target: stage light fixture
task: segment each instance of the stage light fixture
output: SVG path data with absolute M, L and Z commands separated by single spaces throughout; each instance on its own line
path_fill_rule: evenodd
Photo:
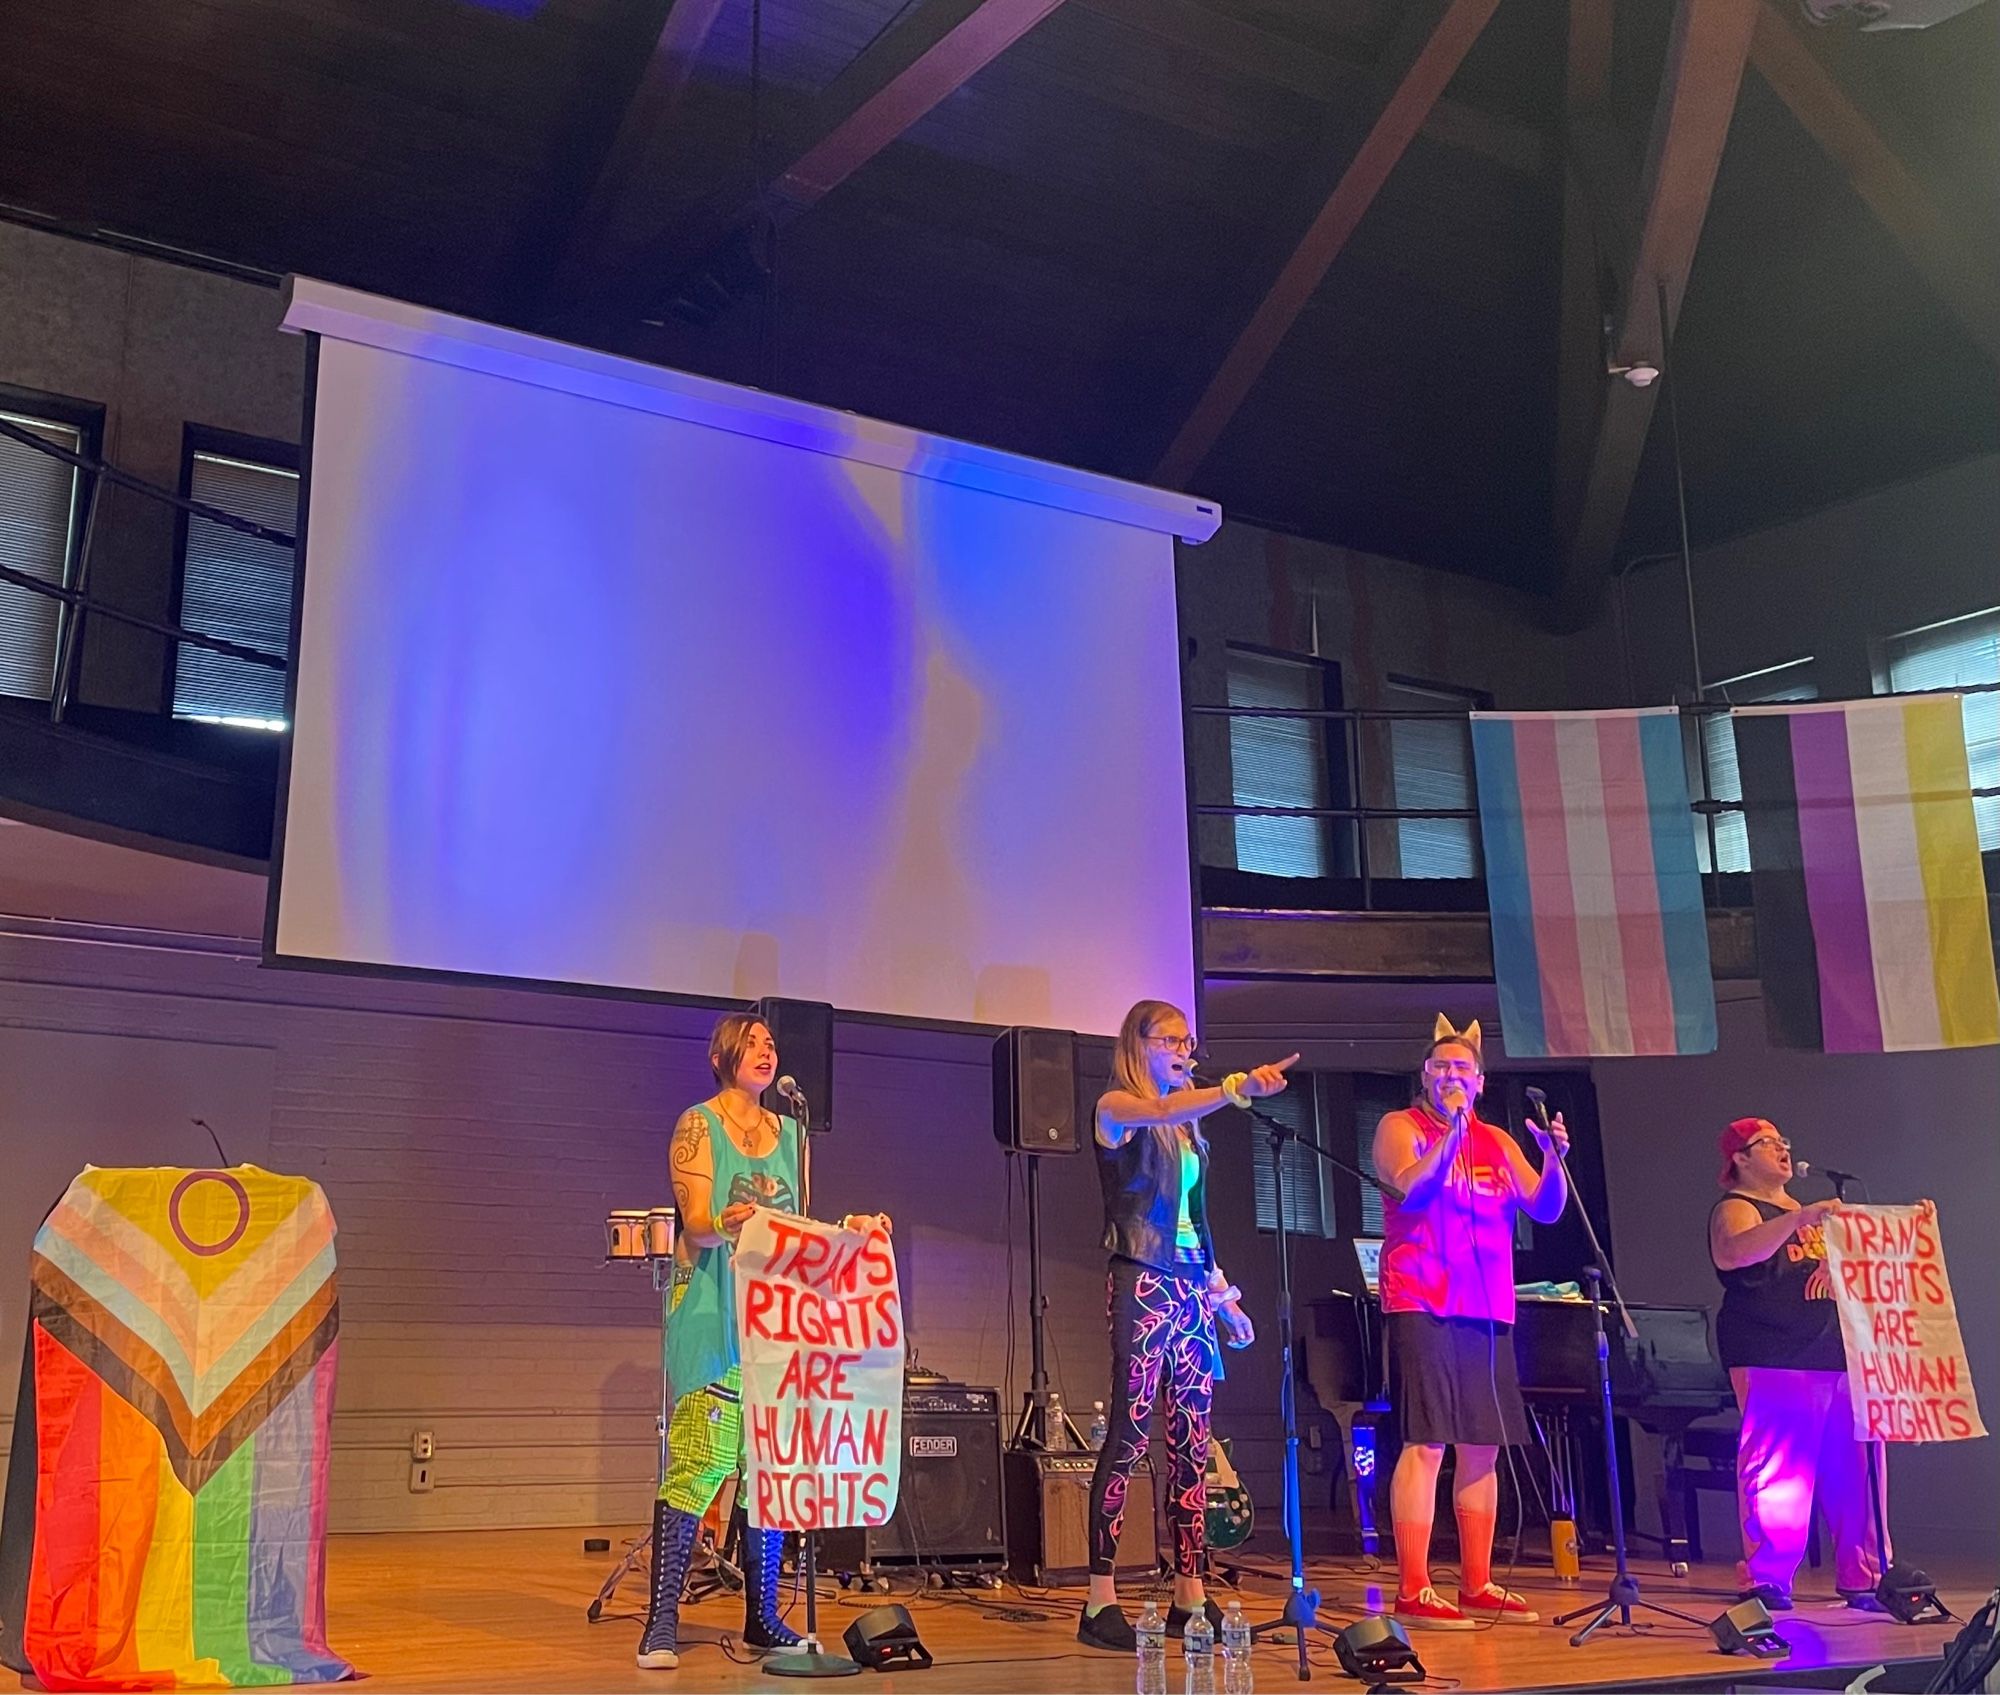
M 1791 1647 L 1777 1632 L 1770 1612 L 1763 1600 L 1752 1598 L 1738 1602 L 1711 1621 L 1708 1627 L 1720 1651 L 1726 1654 L 1746 1653 L 1758 1658 L 1772 1659 L 1785 1657 L 1791 1653 Z
M 1336 1655 L 1343 1672 L 1373 1687 L 1424 1680 L 1428 1675 L 1402 1626 L 1391 1618 L 1371 1615 L 1340 1631 L 1335 1642 Z
M 865 1670 L 887 1671 L 900 1666 L 910 1669 L 930 1669 L 934 1660 L 920 1640 L 909 1611 L 901 1605 L 889 1604 L 864 1612 L 848 1626 L 843 1639 L 849 1657 Z
M 1929 1574 L 1917 1567 L 1893 1563 L 1875 1588 L 1875 1598 L 1885 1611 L 1901 1623 L 1908 1624 L 1953 1618 L 1952 1614 L 1937 1597 L 1935 1585 Z

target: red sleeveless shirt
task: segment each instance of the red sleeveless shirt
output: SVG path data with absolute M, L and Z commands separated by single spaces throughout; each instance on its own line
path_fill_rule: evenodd
M 1519 1202 L 1504 1145 L 1505 1132 L 1475 1117 L 1443 1182 L 1424 1206 L 1409 1207 L 1384 1196 L 1385 1245 L 1381 1273 L 1381 1305 L 1384 1312 L 1418 1311 L 1449 1318 L 1473 1318 L 1511 1325 L 1516 1315 L 1514 1279 L 1514 1219 Z M 1448 1134 L 1449 1126 L 1421 1102 L 1400 1114 L 1415 1126 L 1415 1151 L 1419 1158 Z

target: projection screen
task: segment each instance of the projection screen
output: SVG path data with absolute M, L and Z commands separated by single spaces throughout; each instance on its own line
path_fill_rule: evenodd
M 285 327 L 315 338 L 294 701 L 266 948 L 272 961 L 496 976 L 724 1001 L 779 994 L 915 1020 L 1110 1030 L 1138 996 L 1193 1001 L 1192 905 L 1172 545 L 1214 533 L 1215 506 L 299 279 L 292 284 Z

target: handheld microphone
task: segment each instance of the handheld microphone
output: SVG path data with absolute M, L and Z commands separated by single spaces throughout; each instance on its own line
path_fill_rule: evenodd
M 1530 1085 L 1523 1090 L 1531 1116 L 1544 1132 L 1552 1136 L 1553 1128 L 1548 1108 L 1546 1093 L 1541 1088 Z M 1551 1141 L 1551 1146 L 1555 1149 L 1558 1160 L 1566 1163 L 1566 1154 L 1560 1146 Z

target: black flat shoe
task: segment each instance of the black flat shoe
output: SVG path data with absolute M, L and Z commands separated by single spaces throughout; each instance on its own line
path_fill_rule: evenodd
M 1167 1616 L 1166 1633 L 1170 1639 L 1180 1640 L 1184 1638 L 1186 1626 L 1195 1615 L 1192 1610 L 1184 1610 L 1177 1606 L 1170 1606 Z M 1203 1608 L 1219 1645 L 1224 1617 L 1223 1611 L 1211 1596 L 1204 1600 Z
M 1738 1597 L 1739 1601 L 1756 1600 L 1762 1601 L 1770 1613 L 1793 1611 L 1794 1603 L 1790 1594 L 1769 1584 L 1761 1584 L 1742 1591 Z
M 1115 1603 L 1094 1612 L 1085 1611 L 1080 1620 L 1077 1632 L 1077 1641 L 1091 1647 L 1128 1654 L 1135 1653 L 1137 1648 L 1136 1634 L 1119 1606 Z

